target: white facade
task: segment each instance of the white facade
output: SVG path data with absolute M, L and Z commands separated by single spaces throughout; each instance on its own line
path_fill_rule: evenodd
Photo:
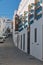
M 24 28 L 20 33 L 19 31 L 16 35 L 15 33 L 17 32 L 14 31 L 15 29 L 15 21 L 14 23 L 15 19 L 15 14 L 18 14 L 20 17 L 21 13 L 23 15 L 25 10 L 28 11 L 28 3 L 30 3 L 26 1 L 28 0 L 25 0 L 25 3 L 24 0 L 22 0 L 19 6 L 18 11 L 15 12 L 13 18 L 13 37 L 14 42 L 15 46 L 22 50 L 23 51 L 27 53 L 27 28 Z M 25 42 L 23 38 L 23 37 L 24 33 L 25 35 Z M 21 37 L 22 35 L 22 39 L 21 41 Z M 26 6 L 24 5 L 27 4 Z M 18 38 L 19 35 L 19 40 Z M 24 41 L 25 43 L 23 43 Z M 22 45 L 22 49 L 21 47 Z M 21 8 L 21 6 L 22 6 L 22 7 Z M 21 44 L 21 42 L 22 42 L 22 43 Z M 24 47 L 24 50 L 23 48 Z M 23 45 L 23 44 L 24 44 L 24 45 Z M 25 45 L 25 47 L 24 46 Z
M 38 21 L 33 21 L 35 22 L 31 25 L 30 30 L 30 54 L 35 57 L 41 60 L 43 59 L 43 17 Z M 37 30 L 37 42 L 35 42 L 35 27 Z
M 33 22 L 30 26 L 30 55 L 31 55 L 37 58 L 37 59 L 41 59 L 39 60 L 43 61 L 43 7 L 42 9 L 42 18 L 41 18 L 38 20 L 34 20 L 34 24 Z M 15 46 L 22 50 L 23 51 L 27 53 L 27 48 L 28 44 L 26 43 L 28 43 L 27 39 L 28 37 L 27 32 L 28 34 L 27 28 L 24 28 L 20 33 L 19 31 L 16 35 L 14 29 L 13 30 L 13 38 Z M 28 0 L 24 0 L 26 1 L 22 0 L 20 4 L 17 12 L 16 12 L 19 16 L 22 15 L 24 16 L 24 12 L 27 11 L 28 11 L 28 5 L 32 3 L 35 3 L 35 0 L 30 0 L 32 1 Z M 35 42 L 35 34 L 37 37 L 37 42 Z M 35 29 L 37 29 L 37 31 L 35 33 Z M 25 39 L 23 36 L 25 33 Z M 43 5 L 42 3 L 41 6 Z M 24 48 L 25 45 L 25 50 Z M 39 1 L 40 1 L 41 0 L 39 0 Z M 14 20 L 13 19 L 13 21 L 14 21 Z M 15 25 L 14 24 L 14 26 L 15 26 Z M 37 32 L 37 35 L 36 33 Z M 21 38 L 22 38 L 22 39 L 21 40 Z M 24 40 L 25 40 L 25 41 L 24 42 Z
M 0 18 L 0 35 L 5 33 L 6 29 L 9 27 L 11 30 L 12 28 L 12 21 L 10 19 L 9 22 L 7 18 Z
M 7 19 L 5 23 L 6 23 L 6 28 L 9 28 L 11 33 L 12 33 L 13 21 L 9 19 Z
M 28 37 L 27 32 L 28 34 L 27 28 L 25 28 L 20 32 L 18 32 L 18 34 L 14 34 L 16 33 L 15 30 L 15 14 L 19 14 L 17 15 L 22 16 L 20 15 L 24 16 L 24 12 L 27 12 L 28 10 L 28 8 L 29 4 L 34 3 L 34 0 L 29 1 L 31 0 L 24 0 L 26 1 L 22 0 L 21 1 L 17 11 L 14 12 L 13 21 L 13 38 L 15 46 L 19 48 L 20 49 L 25 52 L 27 53 L 27 48 L 28 44 L 27 39 Z M 23 43 L 24 40 L 23 38 L 23 34 L 25 34 L 25 43 Z M 20 37 L 18 41 L 20 42 L 18 44 L 17 42 L 17 38 L 19 34 L 19 37 Z M 22 36 L 22 49 L 21 48 L 21 34 Z M 23 44 L 25 45 L 25 49 L 23 50 Z M 27 16 L 28 16 L 28 15 L 27 14 Z M 28 19 L 27 18 L 27 20 L 28 20 Z M 28 24 L 28 26 L 29 26 L 29 25 Z
M 25 29 L 20 32 L 19 32 L 18 36 L 19 34 L 19 41 L 18 39 L 19 43 L 17 44 L 18 48 L 27 53 L 27 28 Z M 21 37 L 22 35 L 22 39 Z M 25 36 L 25 37 L 24 38 L 24 36 Z
M 19 15 L 23 14 L 21 15 L 23 15 L 24 11 L 28 11 L 28 5 L 35 2 L 33 1 L 35 0 L 30 0 L 32 1 L 28 0 L 23 1 L 25 0 L 21 0 L 17 13 Z
M 4 19 L 0 18 L 0 35 L 4 33 L 4 30 L 6 26 L 5 21 Z
M 37 59 L 41 59 L 39 60 L 43 61 L 43 13 L 42 14 L 42 18 L 41 18 L 37 21 L 38 20 L 34 20 L 34 22 L 30 27 L 30 55 L 31 55 L 37 58 Z M 36 35 L 37 41 L 35 43 L 35 29 L 37 29 L 37 34 Z M 43 12 L 43 8 L 42 7 L 42 12 Z

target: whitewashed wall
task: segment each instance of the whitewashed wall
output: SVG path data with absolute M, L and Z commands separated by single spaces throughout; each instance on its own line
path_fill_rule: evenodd
M 21 36 L 22 34 L 22 49 L 20 48 L 21 42 L 21 38 L 20 38 L 19 43 L 19 49 L 20 49 L 25 52 L 27 53 L 27 29 L 22 30 L 24 31 L 19 32 L 20 37 Z M 23 43 L 24 45 L 23 40 L 23 34 L 25 34 L 25 50 L 23 50 Z
M 42 39 L 43 41 L 42 36 L 43 35 L 42 30 L 43 20 L 43 16 L 42 18 L 37 21 L 36 19 L 34 22 L 30 27 L 30 55 L 31 55 L 41 60 L 42 60 L 43 48 L 43 46 Z M 34 29 L 37 28 L 37 42 L 36 43 L 34 42 L 35 36 L 34 32 L 35 33 Z M 38 45 L 37 46 L 37 44 L 38 44 Z

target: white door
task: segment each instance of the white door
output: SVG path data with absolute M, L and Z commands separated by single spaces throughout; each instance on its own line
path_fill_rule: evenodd
M 32 32 L 31 35 L 32 38 L 30 39 L 32 40 L 31 45 L 31 55 L 34 56 L 36 55 L 37 51 L 36 47 L 37 41 L 37 28 L 35 28 L 30 32 Z
M 31 29 L 30 36 L 30 53 L 33 57 L 35 54 L 35 48 L 34 37 L 34 29 Z

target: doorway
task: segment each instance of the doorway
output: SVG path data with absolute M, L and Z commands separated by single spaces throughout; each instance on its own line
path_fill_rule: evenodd
M 30 32 L 27 32 L 27 53 L 30 54 Z
M 21 46 L 20 46 L 22 50 L 22 34 L 21 36 Z
M 17 47 L 19 47 L 19 35 L 17 35 Z
M 25 34 L 23 34 L 23 50 L 25 50 Z

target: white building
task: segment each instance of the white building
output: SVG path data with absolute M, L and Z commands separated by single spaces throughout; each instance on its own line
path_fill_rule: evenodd
M 21 0 L 18 10 L 17 10 L 15 15 L 14 16 L 13 21 L 14 25 L 13 23 L 14 29 L 13 34 L 13 38 L 15 45 L 16 46 L 23 51 L 27 53 L 30 52 L 30 56 L 31 55 L 43 61 L 43 7 L 42 0 L 30 0 L 32 1 L 28 0 L 23 1 L 25 0 Z M 18 26 L 17 28 L 19 28 L 15 30 L 16 26 Z M 18 25 L 16 25 L 16 24 L 17 24 Z
M 14 16 L 13 16 L 13 39 L 16 46 L 23 51 L 27 53 L 31 52 L 29 50 L 30 50 L 30 25 L 28 24 L 29 23 L 28 16 L 29 15 L 29 10 L 30 8 L 29 8 L 29 5 L 31 5 L 31 3 L 34 3 L 34 0 L 31 0 L 31 2 L 30 2 L 30 0 L 25 0 L 25 3 L 24 0 L 21 0 L 19 7 L 18 7 L 18 10 L 14 13 Z M 20 20 L 17 21 L 16 23 L 15 17 L 19 17 Z M 18 22 L 18 29 L 15 31 L 15 29 L 17 25 L 16 24 Z M 30 21 L 34 22 L 32 20 L 34 19 L 34 17 L 32 17 L 32 19 Z M 32 8 L 33 11 L 34 7 Z M 34 14 L 34 11 L 32 15 Z M 15 34 L 16 32 L 17 34 Z M 21 22 L 19 23 L 19 22 Z M 18 38 L 18 37 L 20 37 Z M 18 15 L 18 16 L 17 16 Z M 21 20 L 21 21 L 20 21 Z M 24 21 L 25 20 L 25 21 Z
M 33 24 L 31 25 L 30 26 L 30 54 L 38 59 L 42 60 L 43 62 L 43 7 L 41 9 L 41 5 L 43 6 L 43 2 L 42 4 L 40 2 L 40 5 L 37 6 L 36 15 L 36 19 L 35 19 Z M 42 0 L 42 1 L 43 1 L 43 0 Z
M 12 29 L 12 21 L 10 19 L 6 18 L 2 17 L 4 18 L 0 18 L 0 36 L 2 33 L 3 35 L 9 26 L 10 30 Z
M 9 28 L 11 33 L 12 33 L 13 25 L 13 21 L 9 19 L 7 19 L 5 20 L 6 26 L 6 28 Z

